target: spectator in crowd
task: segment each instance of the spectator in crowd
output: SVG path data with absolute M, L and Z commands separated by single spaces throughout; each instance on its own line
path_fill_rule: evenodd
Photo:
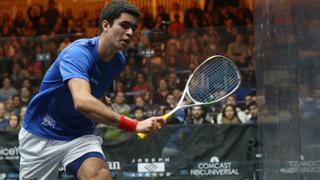
M 180 80 L 176 73 L 174 72 L 170 72 L 167 76 L 168 87 L 172 92 L 172 90 L 177 88 L 181 88 Z
M 248 66 L 248 48 L 246 44 L 244 44 L 243 39 L 243 35 L 241 34 L 237 34 L 236 37 L 235 41 L 229 44 L 228 46 L 226 55 L 232 59 L 237 65 L 241 67 L 245 67 Z
M 164 6 L 160 5 L 159 7 L 158 5 L 158 16 L 161 16 L 162 21 L 165 21 L 162 23 L 169 23 L 170 21 L 170 16 L 166 11 Z
M 26 69 L 22 68 L 22 67 L 21 63 L 17 62 L 13 64 L 12 73 L 10 79 L 16 84 L 12 84 L 18 86 L 16 85 L 20 84 L 21 80 L 25 78 L 29 77 L 29 73 Z
M 19 35 L 23 35 L 23 28 L 24 28 L 26 24 L 26 20 L 23 14 L 23 11 L 22 10 L 18 10 L 16 13 L 15 18 L 13 22 L 14 27 L 16 30 L 18 34 Z
M 184 13 L 181 9 L 180 11 L 180 4 L 178 2 L 174 2 L 172 5 L 172 9 L 170 13 L 170 18 L 171 22 L 175 22 L 177 17 L 178 17 L 179 21 L 179 22 L 183 24 L 184 20 Z
M 179 14 L 174 14 L 174 18 L 170 25 L 169 24 L 168 30 L 169 34 L 173 35 L 175 33 L 180 34 L 184 32 L 185 28 L 184 24 L 180 21 L 180 17 Z
M 12 97 L 14 95 L 18 94 L 18 93 L 17 89 L 12 86 L 11 85 L 11 79 L 7 77 L 5 77 L 2 84 L 3 84 L 2 88 L 0 88 L 0 101 L 6 101 Z
M 20 96 L 21 95 L 18 94 L 14 95 L 11 97 L 12 101 L 12 106 L 11 113 L 15 114 L 19 114 L 21 106 L 21 101 Z
M 230 104 L 234 106 L 235 108 L 236 106 L 237 115 L 239 119 L 242 123 L 245 123 L 246 122 L 248 117 L 247 118 L 247 114 L 238 107 L 237 108 L 237 104 L 238 104 L 236 95 L 231 95 L 227 97 L 223 103 L 224 103 L 223 108 L 224 109 L 226 105 Z M 223 116 L 223 112 L 222 112 L 217 115 L 217 122 L 220 123 L 222 122 Z
M 114 84 L 115 88 L 114 86 L 114 91 L 115 93 L 120 92 L 125 92 L 125 86 L 123 82 L 119 80 L 115 80 Z
M 154 103 L 161 104 L 165 104 L 166 102 L 165 97 L 166 99 L 166 97 L 170 92 L 169 88 L 168 87 L 168 82 L 165 80 L 167 79 L 161 78 L 159 81 L 157 90 L 156 91 L 154 94 Z
M 137 73 L 136 78 L 136 83 L 137 84 L 133 85 L 132 90 L 136 97 L 137 96 L 144 96 L 145 93 L 150 90 L 150 86 L 148 81 L 147 81 L 144 73 L 140 72 L 141 73 Z
M 20 125 L 20 119 L 18 115 L 13 113 L 9 116 L 8 125 L 6 129 L 7 130 L 13 131 L 17 131 L 19 130 L 21 126 Z
M 150 30 L 154 26 L 153 21 L 153 16 L 149 11 L 149 9 L 145 6 L 143 7 L 141 7 L 140 12 L 141 13 L 140 18 L 140 22 L 142 22 L 143 26 L 143 28 Z
M 171 108 L 172 109 L 176 107 L 177 103 L 177 102 L 174 95 L 172 94 L 168 94 L 166 97 L 166 101 L 167 107 Z
M 196 0 L 192 0 L 190 8 L 186 9 L 184 19 L 184 23 L 187 28 L 191 28 L 193 25 L 193 21 L 195 20 L 201 23 L 203 22 L 203 12 L 199 7 L 198 1 Z M 202 27 L 202 24 L 200 24 L 199 23 L 199 27 Z
M 48 3 L 48 5 L 46 11 L 45 9 L 44 16 L 46 20 L 48 29 L 52 30 L 60 14 L 58 9 L 55 6 L 55 1 L 53 0 L 49 0 Z
M 120 75 L 120 80 L 124 83 L 125 87 L 125 91 L 131 91 L 133 86 L 136 82 L 135 78 L 136 74 L 131 68 L 129 65 L 126 65 L 124 68 L 123 72 Z
M 35 36 L 36 34 L 35 28 L 34 27 L 32 23 L 32 21 L 28 20 L 27 22 L 26 20 L 26 24 L 23 28 L 22 31 L 22 35 L 27 36 Z
M 206 56 L 210 56 L 215 55 L 224 54 L 224 50 L 222 46 L 221 46 L 219 42 L 218 35 L 210 26 L 208 29 L 208 34 L 204 34 L 202 37 L 202 47 L 207 47 L 205 48 L 204 49 L 204 53 Z
M 40 24 L 40 18 L 43 17 L 43 7 L 41 5 L 37 4 L 34 4 L 28 8 L 27 12 L 29 19 L 32 23 L 33 27 L 35 28 L 35 32 L 39 32 Z
M 24 119 L 25 115 L 25 114 L 27 110 L 27 105 L 23 105 L 20 109 L 19 115 L 20 123 L 20 127 L 22 123 L 20 122 Z
M 250 117 L 246 123 L 249 124 L 257 124 L 258 117 L 257 112 L 258 114 L 258 110 L 257 103 L 253 101 L 254 102 L 252 102 L 248 105 L 249 113 L 249 117 Z
M 4 102 L 0 101 L 0 130 L 2 130 L 6 129 L 6 128 L 8 124 L 8 119 L 5 117 L 6 113 L 6 107 Z
M 234 23 L 233 19 L 230 18 L 223 20 L 224 24 L 224 25 L 220 31 L 219 35 L 220 33 L 221 41 L 220 39 L 221 45 L 225 48 L 223 49 L 227 49 L 230 43 L 234 42 L 235 38 L 235 33 L 236 35 L 237 30 Z
M 206 113 L 203 106 L 193 106 L 191 109 L 190 115 L 186 122 L 186 123 L 191 124 L 197 125 L 206 124 L 211 124 L 210 122 L 206 120 Z
M 241 124 L 241 122 L 238 116 L 237 109 L 236 111 L 236 106 L 235 106 L 232 104 L 229 104 L 225 105 L 225 106 L 222 111 L 222 118 L 220 122 L 218 121 L 219 124 Z
M 67 26 L 68 23 L 66 23 L 70 20 L 74 20 L 75 19 L 73 15 L 73 12 L 71 7 L 70 7 L 66 8 L 66 10 L 62 13 L 61 17 L 63 18 L 63 22 L 64 26 Z
M 135 97 L 134 102 L 132 109 L 139 108 L 143 108 L 145 113 L 144 114 L 148 117 L 150 117 L 154 115 L 155 114 L 154 110 L 155 112 L 155 107 L 152 105 L 151 104 L 149 100 L 149 94 L 151 93 L 147 92 L 143 95 L 145 96 L 139 96 Z
M 111 105 L 112 109 L 116 112 L 120 114 L 122 114 L 129 115 L 131 111 L 131 109 L 130 105 L 126 103 L 126 98 L 124 93 L 122 92 L 116 92 L 114 99 L 114 101 Z
M 142 119 L 146 119 L 145 118 L 144 112 L 145 112 L 144 108 L 140 107 L 137 107 L 133 109 L 133 113 L 131 114 L 133 114 L 133 118 L 139 121 L 144 120 Z

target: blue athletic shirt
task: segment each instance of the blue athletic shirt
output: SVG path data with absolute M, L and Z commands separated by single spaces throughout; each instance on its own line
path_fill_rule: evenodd
M 79 78 L 86 80 L 90 83 L 91 91 L 92 95 L 99 99 L 104 96 L 105 91 L 109 87 L 116 76 L 120 73 L 124 66 L 126 61 L 122 52 L 118 51 L 114 58 L 108 62 L 104 62 L 99 58 L 98 51 L 98 45 L 99 37 L 95 37 L 90 39 L 80 39 L 74 42 L 64 49 L 58 56 L 54 63 L 50 66 L 43 79 L 40 86 L 39 92 L 30 102 L 27 109 L 23 123 L 23 127 L 30 132 L 41 137 L 58 140 L 65 140 L 69 141 L 83 135 L 94 134 L 95 132 L 95 123 L 76 110 L 74 107 L 72 96 L 67 84 L 68 79 Z

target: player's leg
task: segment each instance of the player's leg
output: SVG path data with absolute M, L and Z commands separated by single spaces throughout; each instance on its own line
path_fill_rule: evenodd
M 19 141 L 20 163 L 20 170 L 19 175 L 20 179 L 36 179 L 40 180 L 51 179 L 57 179 L 59 171 L 59 164 L 63 156 L 61 152 L 55 151 L 55 147 L 51 147 L 51 140 L 39 137 L 32 134 L 22 128 L 19 134 Z
M 110 172 L 106 163 L 104 160 L 94 157 L 90 157 L 92 158 L 89 158 L 84 161 L 79 169 L 77 176 L 79 180 L 103 179 L 106 180 L 112 180 L 111 172 Z
M 64 166 L 67 174 L 71 174 L 81 179 L 103 179 L 112 180 L 111 174 L 109 170 L 101 147 L 102 139 L 94 135 L 87 135 L 78 138 L 68 143 L 68 151 L 64 158 L 62 163 Z

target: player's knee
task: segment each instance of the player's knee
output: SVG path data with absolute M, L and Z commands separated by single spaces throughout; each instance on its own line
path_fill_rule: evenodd
M 105 168 L 102 168 L 98 170 L 92 175 L 93 176 L 89 179 L 92 180 L 112 180 L 112 178 L 111 174 L 109 170 Z
M 106 168 L 98 168 L 100 169 L 90 170 L 85 171 L 87 172 L 83 172 L 79 175 L 79 179 L 82 180 L 112 180 L 111 172 Z

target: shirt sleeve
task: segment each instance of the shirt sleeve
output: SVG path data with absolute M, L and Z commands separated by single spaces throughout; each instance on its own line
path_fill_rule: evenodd
M 72 78 L 80 78 L 89 81 L 89 71 L 92 61 L 92 57 L 89 51 L 89 50 L 79 46 L 73 46 L 66 50 L 65 54 L 63 56 L 59 66 L 60 71 L 62 78 L 64 82 Z

